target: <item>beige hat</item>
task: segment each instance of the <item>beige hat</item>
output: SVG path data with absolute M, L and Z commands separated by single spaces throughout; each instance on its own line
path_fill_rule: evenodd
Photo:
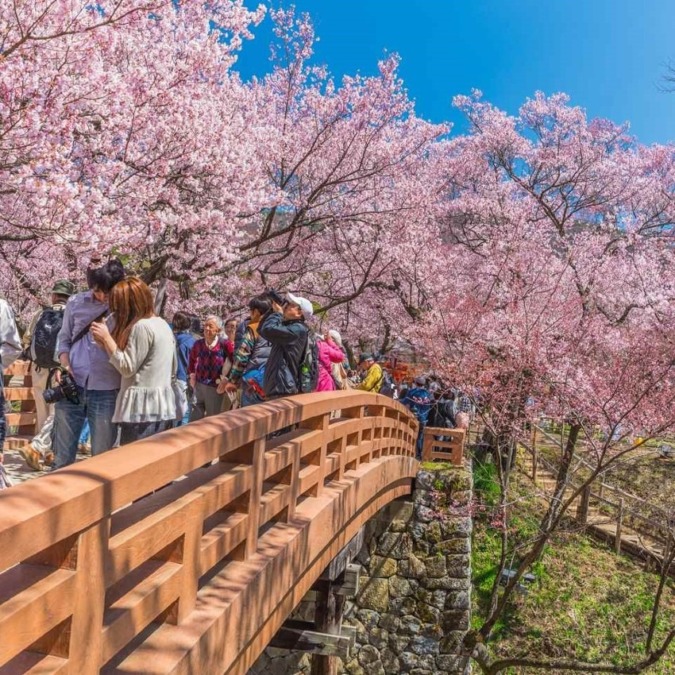
M 342 338 L 340 334 L 337 330 L 331 328 L 328 332 L 331 337 L 337 345 L 338 344 L 341 348 L 343 345 Z

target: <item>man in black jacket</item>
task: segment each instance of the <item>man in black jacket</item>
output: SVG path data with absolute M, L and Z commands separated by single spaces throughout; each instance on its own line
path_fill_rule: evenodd
M 283 307 L 276 302 L 272 301 L 272 310 L 264 316 L 258 329 L 260 335 L 271 343 L 272 348 L 266 365 L 263 386 L 266 400 L 294 395 L 300 392 L 301 368 L 308 342 L 309 330 L 305 322 L 313 315 L 313 308 L 310 300 L 288 293 Z

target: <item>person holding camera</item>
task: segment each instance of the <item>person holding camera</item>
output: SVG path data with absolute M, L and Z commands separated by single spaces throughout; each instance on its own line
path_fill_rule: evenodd
M 155 314 L 153 297 L 150 288 L 138 277 L 129 277 L 116 284 L 110 294 L 110 307 L 116 319 L 112 333 L 104 323 L 94 323 L 90 330 L 97 344 L 103 348 L 109 357 L 110 362 L 122 377 L 121 387 L 116 401 L 113 422 L 120 424 L 120 443 L 124 445 L 150 436 L 171 427 L 177 413 L 177 403 L 172 384 L 176 374 L 177 363 L 175 341 L 172 331 L 167 322 Z
M 305 322 L 313 316 L 313 308 L 311 302 L 305 298 L 288 293 L 285 299 L 274 292 L 268 292 L 272 305 L 271 310 L 265 314 L 259 328 L 259 334 L 272 345 L 264 374 L 263 387 L 266 400 L 293 395 L 300 393 L 301 369 L 309 337 L 309 329 Z
M 109 315 L 108 298 L 114 286 L 124 278 L 124 268 L 119 260 L 112 259 L 100 267 L 87 269 L 88 291 L 74 295 L 67 303 L 58 340 L 58 354 L 61 370 L 54 371 L 53 388 L 45 391 L 46 401 L 55 403 L 54 437 L 53 448 L 55 455 L 53 470 L 67 466 L 75 461 L 78 443 L 85 421 L 89 422 L 91 437 L 92 456 L 110 450 L 117 443 L 118 429 L 113 420 L 117 395 L 120 387 L 120 375 L 110 362 L 107 354 L 93 339 L 90 330 L 94 323 L 105 322 L 110 328 L 115 322 Z

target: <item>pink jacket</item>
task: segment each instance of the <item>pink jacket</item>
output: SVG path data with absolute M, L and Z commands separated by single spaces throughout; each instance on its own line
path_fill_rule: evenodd
M 319 363 L 318 380 L 316 391 L 331 391 L 336 389 L 335 383 L 332 376 L 332 363 L 340 363 L 344 361 L 345 356 L 341 349 L 334 343 L 330 343 L 324 340 L 318 340 L 318 359 Z

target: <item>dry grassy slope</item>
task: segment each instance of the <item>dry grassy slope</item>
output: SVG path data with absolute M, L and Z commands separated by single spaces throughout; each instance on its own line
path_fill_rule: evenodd
M 499 626 L 493 649 L 499 655 L 520 655 L 526 652 L 539 657 L 560 657 L 572 656 L 583 660 L 616 663 L 635 662 L 642 658 L 652 599 L 658 578 L 627 558 L 615 556 L 609 549 L 576 532 L 561 532 L 554 539 L 542 559 L 534 568 L 537 581 L 514 601 L 505 620 Z M 486 519 L 479 520 L 475 530 L 473 559 L 474 567 L 474 624 L 478 625 L 495 572 L 495 562 L 498 558 L 498 534 L 487 525 Z M 542 505 L 534 496 L 530 480 L 516 475 L 512 497 L 515 503 L 512 511 L 513 537 L 524 542 L 535 534 Z M 675 625 L 675 591 L 670 583 L 665 595 L 658 635 L 662 636 L 667 628 Z M 660 663 L 644 672 L 663 675 L 675 673 L 675 646 Z M 476 485 L 488 498 L 494 491 L 484 468 L 476 470 Z M 512 669 L 511 673 L 537 672 Z

